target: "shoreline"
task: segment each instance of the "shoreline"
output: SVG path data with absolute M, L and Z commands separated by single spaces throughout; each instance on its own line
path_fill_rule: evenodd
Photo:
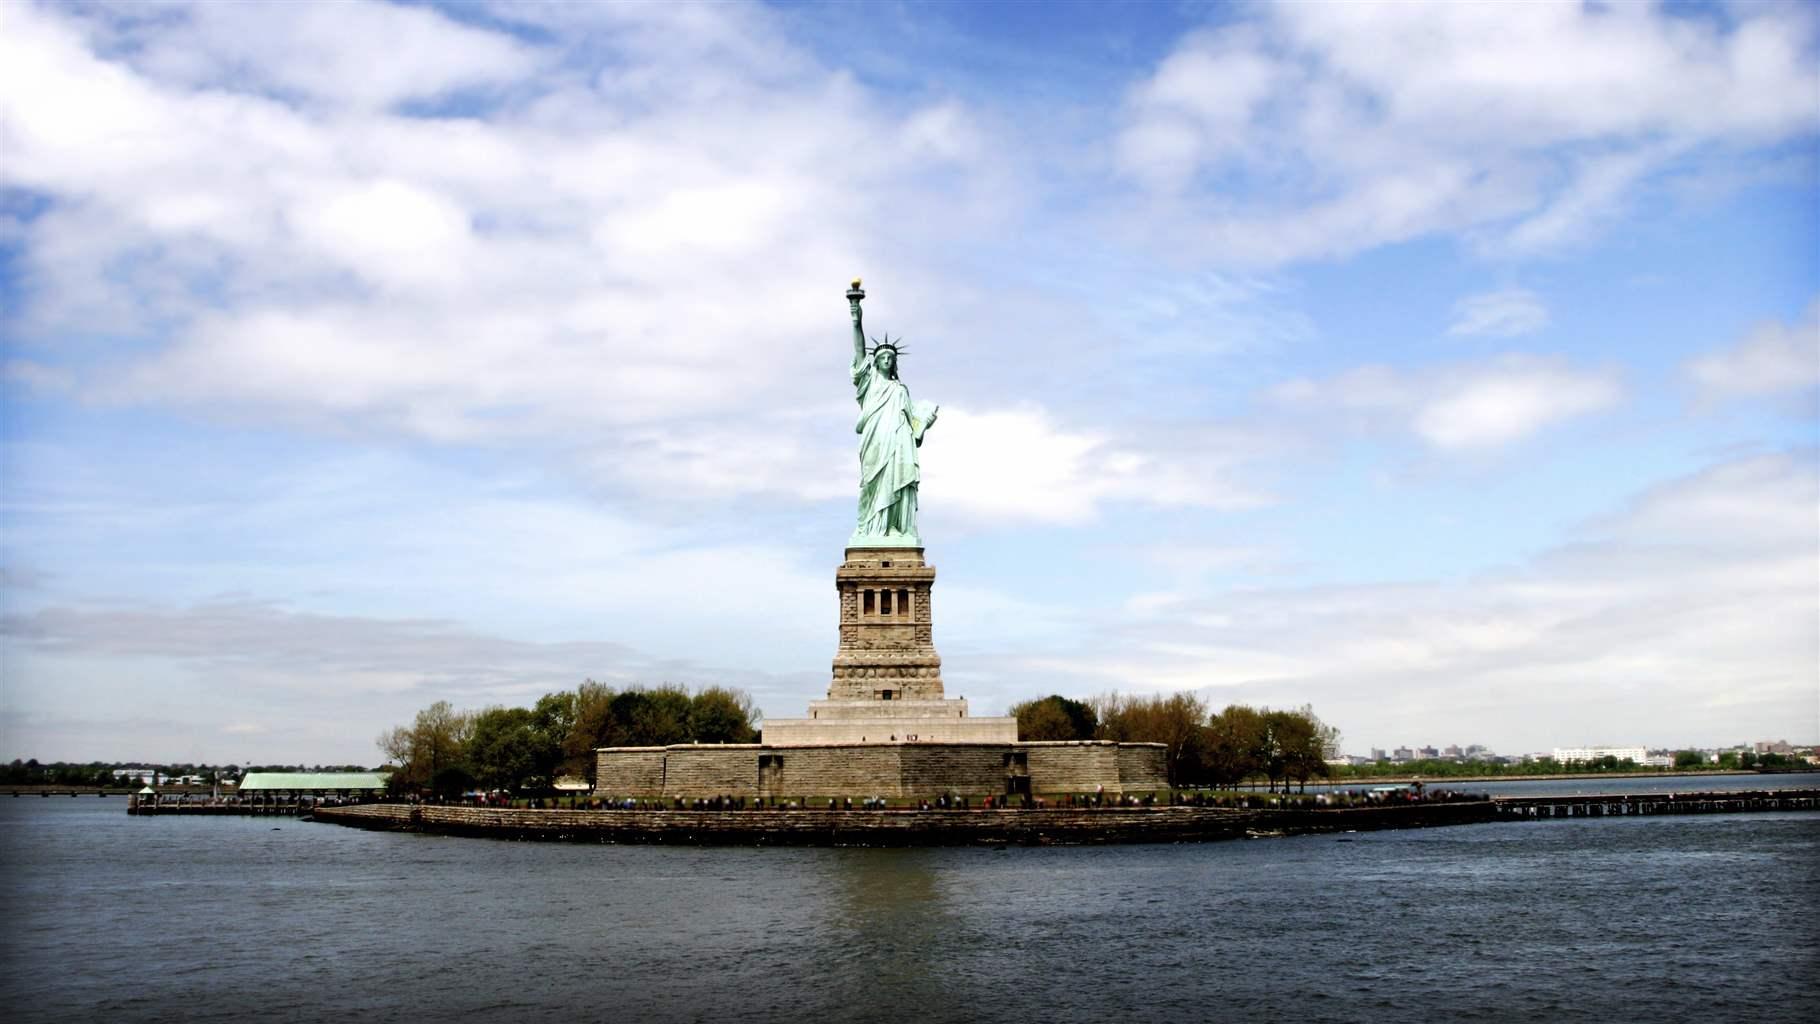
M 1328 780 L 1310 785 L 1342 788 L 1353 785 L 1406 784 L 1419 781 L 1428 786 L 1456 783 L 1511 782 L 1641 778 L 1702 778 L 1759 777 L 1820 772 L 1820 765 L 1794 769 L 1748 770 L 1677 770 L 1669 769 L 1649 771 L 1518 774 L 1492 775 L 1431 775 L 1411 774 L 1351 777 L 1341 780 Z
M 1014 809 L 937 809 L 565 810 L 384 803 L 319 807 L 310 816 L 324 823 L 374 830 L 501 839 L 633 844 L 898 847 L 988 845 L 1084 845 L 1207 842 L 1233 839 L 1579 818 L 1820 810 L 1820 789 L 1677 794 L 1617 794 L 1422 801 L 1347 807 L 1247 808 L 1181 806 Z
M 919 810 L 576 810 L 481 808 L 452 805 L 369 804 L 319 808 L 312 817 L 319 822 L 367 829 L 503 839 L 638 844 L 895 847 L 981 845 L 1082 845 L 1203 842 L 1280 835 L 1433 827 L 1496 821 L 1497 809 L 1493 801 L 1460 801 L 1317 810 L 1281 810 L 1191 807 L 1113 807 L 1089 809 Z

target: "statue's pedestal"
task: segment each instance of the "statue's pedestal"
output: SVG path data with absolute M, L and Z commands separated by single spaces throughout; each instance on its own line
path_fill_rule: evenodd
M 819 701 L 811 703 L 811 718 L 764 720 L 763 739 L 764 745 L 802 746 L 840 744 L 907 743 L 1013 743 L 1018 739 L 1016 718 L 967 718 L 965 700 L 900 702 L 856 701 Z
M 850 546 L 835 578 L 840 603 L 839 642 L 828 699 L 811 703 L 809 718 L 766 720 L 763 731 L 765 744 L 792 744 L 926 742 L 1016 742 L 1018 729 L 1014 718 L 968 718 L 965 700 L 945 700 L 940 668 L 942 663 L 932 641 L 931 594 L 936 569 L 925 564 L 921 547 Z

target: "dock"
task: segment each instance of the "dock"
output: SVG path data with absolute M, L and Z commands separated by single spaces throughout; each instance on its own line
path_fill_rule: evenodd
M 1815 810 L 1820 809 L 1820 790 L 1801 790 L 1648 794 L 1620 794 L 1495 798 L 1492 802 L 1497 820 L 1538 820 L 1566 818 L 1735 813 Z
M 309 803 L 277 802 L 159 802 L 134 800 L 128 803 L 127 814 L 138 816 L 192 815 L 213 816 L 308 816 L 315 806 Z

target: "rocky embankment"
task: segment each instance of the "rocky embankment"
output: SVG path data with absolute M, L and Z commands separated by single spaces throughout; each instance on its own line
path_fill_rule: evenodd
M 707 845 L 888 846 L 1005 844 L 1054 845 L 1211 841 L 1251 836 L 1440 826 L 1493 820 L 1493 804 L 1476 801 L 1341 809 L 1281 810 L 1181 807 L 1050 808 L 1038 810 L 859 810 L 773 809 L 710 811 L 680 810 L 541 810 L 439 805 L 371 804 L 317 809 L 316 821 L 371 829 L 528 840 Z

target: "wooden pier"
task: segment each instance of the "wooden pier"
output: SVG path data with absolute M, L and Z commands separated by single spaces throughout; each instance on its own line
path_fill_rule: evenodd
M 1563 818 L 1605 817 L 1681 814 L 1702 814 L 1813 810 L 1820 809 L 1820 790 L 1784 790 L 1776 791 L 1674 793 L 1666 794 L 1622 794 L 1497 798 L 1492 800 L 1497 820 L 1541 820 Z
M 188 803 L 163 801 L 158 802 L 134 800 L 128 803 L 127 814 L 139 816 L 188 815 L 215 816 L 307 816 L 316 808 L 310 803 L 226 802 L 217 803 L 207 802 Z

